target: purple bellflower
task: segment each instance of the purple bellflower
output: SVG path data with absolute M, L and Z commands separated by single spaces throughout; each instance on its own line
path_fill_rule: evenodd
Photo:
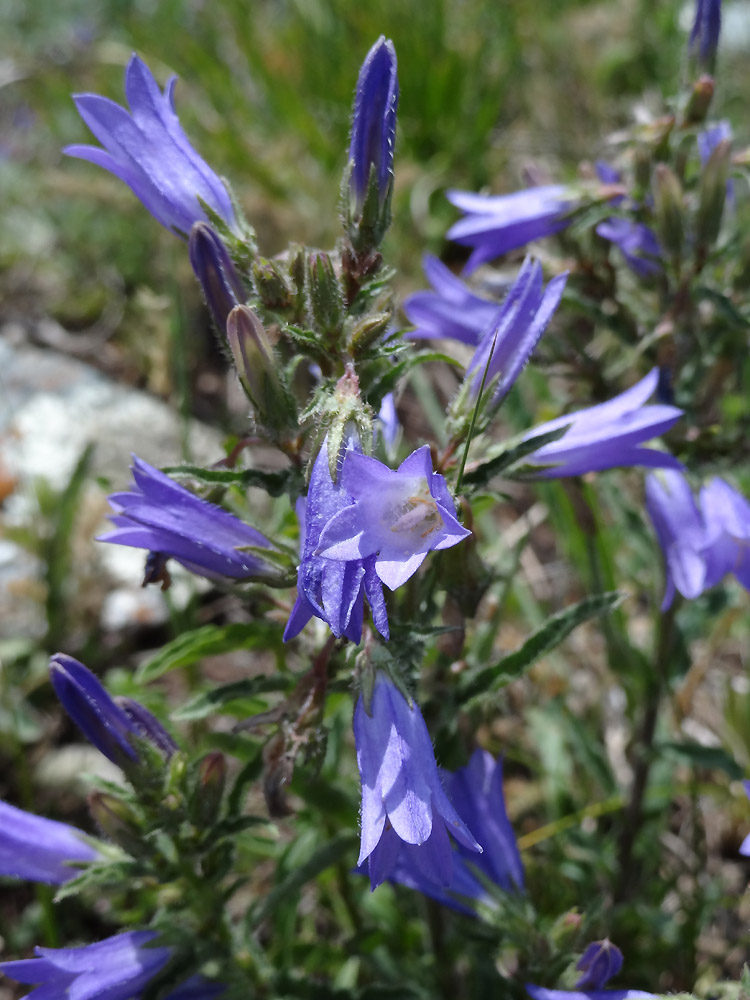
M 750 504 L 748 500 L 721 478 L 717 477 L 701 488 L 700 505 L 706 529 L 706 588 L 712 587 L 728 573 L 732 573 L 745 589 L 750 590 Z
M 38 958 L 0 963 L 0 969 L 10 978 L 37 987 L 26 995 L 42 1000 L 71 997 L 81 1000 L 136 1000 L 172 958 L 173 948 L 151 946 L 157 935 L 153 930 L 124 932 L 99 942 L 80 947 L 55 949 L 39 947 L 35 949 Z M 210 1000 L 223 990 L 222 986 L 194 975 L 168 994 L 165 1000 Z
M 0 801 L 0 875 L 4 876 L 60 885 L 76 876 L 75 864 L 93 861 L 98 858 L 98 851 L 86 841 L 86 834 L 64 823 L 37 816 Z
M 550 989 L 526 983 L 526 990 L 534 1000 L 649 1000 L 653 994 L 638 990 L 628 990 L 604 988 L 609 979 L 618 974 L 623 964 L 623 957 L 621 951 L 607 939 L 591 943 L 575 967 L 582 974 L 573 990 L 564 990 Z
M 387 639 L 389 635 L 386 606 L 381 582 L 376 572 L 374 554 L 367 557 L 335 558 L 322 555 L 320 541 L 324 528 L 339 512 L 350 507 L 355 500 L 341 485 L 333 482 L 329 471 L 327 437 L 313 465 L 307 498 L 297 500 L 297 514 L 301 530 L 300 547 L 301 559 L 298 571 L 298 595 L 284 633 L 284 641 L 295 637 L 313 616 L 325 621 L 337 637 L 342 635 L 358 644 L 362 632 L 364 595 L 369 602 L 375 627 Z M 350 450 L 347 455 L 356 454 Z
M 452 190 L 447 193 L 448 199 L 466 215 L 449 229 L 447 237 L 460 244 L 471 246 L 473 250 L 465 267 L 465 273 L 469 273 L 484 263 L 535 240 L 557 232 L 569 225 L 571 213 L 579 204 L 579 199 L 565 185 L 546 185 L 497 196 L 487 196 L 465 191 Z
M 646 508 L 653 523 L 665 561 L 666 588 L 661 607 L 662 612 L 670 607 L 677 591 L 690 600 L 700 595 L 705 588 L 707 567 L 705 553 L 706 533 L 703 518 L 697 506 L 688 482 L 680 471 L 668 469 L 647 476 L 645 484 Z
M 418 569 L 430 550 L 450 548 L 471 534 L 456 518 L 454 505 L 443 476 L 433 472 L 429 447 L 425 445 L 415 451 L 394 471 L 376 459 L 351 451 L 346 454 L 341 476 L 342 486 L 352 499 L 351 504 L 336 511 L 324 527 L 318 542 L 319 555 L 349 561 L 376 557 L 374 567 L 378 577 L 392 591 L 406 582 Z
M 484 331 L 467 369 L 466 378 L 470 381 L 472 396 L 478 395 L 482 382 L 487 387 L 493 384 L 493 404 L 499 403 L 511 388 L 536 347 L 561 299 L 567 279 L 567 273 L 555 277 L 543 288 L 542 268 L 538 261 L 527 257 L 492 324 Z
M 190 231 L 189 244 L 189 258 L 195 274 L 199 281 L 205 298 L 220 333 L 225 334 L 228 316 L 234 307 L 245 302 L 246 294 L 241 281 L 225 245 L 213 228 L 205 222 L 196 222 Z
M 514 835 L 506 813 L 502 783 L 502 759 L 496 760 L 487 752 L 477 748 L 467 766 L 453 773 L 441 771 L 448 797 L 458 814 L 463 817 L 483 848 L 483 854 L 470 851 L 458 841 L 453 846 L 453 876 L 449 887 L 431 881 L 413 864 L 410 853 L 402 850 L 387 880 L 417 890 L 443 904 L 469 915 L 476 915 L 469 901 L 476 901 L 492 906 L 493 900 L 480 880 L 479 874 L 505 891 L 523 891 L 524 872 Z
M 534 477 L 547 478 L 580 475 L 590 472 L 625 466 L 644 466 L 660 468 L 682 468 L 680 464 L 671 454 L 640 446 L 646 441 L 668 430 L 682 415 L 682 409 L 662 404 L 644 405 L 657 388 L 659 369 L 655 368 L 635 385 L 607 402 L 565 415 L 534 428 L 525 435 L 527 439 L 569 426 L 563 437 L 540 448 L 527 457 L 529 464 L 541 467 L 533 471 Z
M 739 853 L 745 856 L 750 856 L 750 833 L 744 839 L 739 849 Z M 743 780 L 743 787 L 746 795 L 750 800 L 750 780 Z
M 416 327 L 406 335 L 412 339 L 454 339 L 471 346 L 476 346 L 485 330 L 493 324 L 500 309 L 499 303 L 476 295 L 462 280 L 457 277 L 436 257 L 427 254 L 423 260 L 423 269 L 434 291 L 423 291 L 412 294 L 404 301 L 403 308 L 407 317 Z
M 145 63 L 134 54 L 128 63 L 125 74 L 125 92 L 131 112 L 114 102 L 97 94 L 73 95 L 79 114 L 104 148 L 85 145 L 72 145 L 65 148 L 64 153 L 99 165 L 125 182 L 158 222 L 186 238 L 196 221 L 208 221 L 199 199 L 203 201 L 232 228 L 236 228 L 235 212 L 228 192 L 220 179 L 191 146 L 174 111 L 173 96 L 176 77 L 170 78 L 163 94 Z
M 696 0 L 694 21 L 688 43 L 689 52 L 708 72 L 712 72 L 719 41 L 721 26 L 721 0 Z
M 361 68 L 357 83 L 349 150 L 349 190 L 351 210 L 354 217 L 361 217 L 366 204 L 372 177 L 374 180 L 378 204 L 381 208 L 389 200 L 392 187 L 397 108 L 399 94 L 396 53 L 392 42 L 382 35 L 369 51 Z
M 174 742 L 158 720 L 142 706 L 126 698 L 122 705 L 116 703 L 94 675 L 83 664 L 69 656 L 59 653 L 50 660 L 50 679 L 57 695 L 66 712 L 93 745 L 111 761 L 122 767 L 139 762 L 139 756 L 133 738 L 149 741 L 168 758 L 177 748 Z
M 596 234 L 617 246 L 631 270 L 643 279 L 661 272 L 662 268 L 658 261 L 661 256 L 661 248 L 653 230 L 644 224 L 620 217 L 611 217 L 596 226 Z
M 160 471 L 134 456 L 132 470 L 134 482 L 131 491 L 112 494 L 108 500 L 116 513 L 110 519 L 116 528 L 98 537 L 100 541 L 146 549 L 176 560 L 193 573 L 212 579 L 266 579 L 274 577 L 278 570 L 251 549 L 273 548 L 271 543 L 259 532 L 222 508 L 201 499 Z
M 453 880 L 453 857 L 448 832 L 469 851 L 481 852 L 482 849 L 450 802 L 442 786 L 427 728 L 416 704 L 410 705 L 395 685 L 379 672 L 376 676 L 369 712 L 360 695 L 354 712 L 354 731 L 362 790 L 360 866 L 367 858 L 372 889 L 390 877 L 401 856 L 405 856 L 410 866 L 431 883 L 449 887 Z

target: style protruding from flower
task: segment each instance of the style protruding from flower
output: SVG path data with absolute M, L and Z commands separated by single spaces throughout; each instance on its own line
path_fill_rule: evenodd
M 390 222 L 390 205 L 392 194 L 397 109 L 399 94 L 396 53 L 392 42 L 382 35 L 369 51 L 361 68 L 357 83 L 349 148 L 349 162 L 346 175 L 346 221 L 348 233 L 355 250 L 374 249 L 380 242 Z
M 354 499 L 340 483 L 334 483 L 329 466 L 327 437 L 314 462 L 307 497 L 298 499 L 296 509 L 301 531 L 300 546 L 301 559 L 298 571 L 298 595 L 284 634 L 285 641 L 295 637 L 314 615 L 327 623 L 336 637 L 343 636 L 358 644 L 361 640 L 365 594 L 369 603 L 375 627 L 385 638 L 389 637 L 387 614 L 382 585 L 375 568 L 376 556 L 343 558 L 325 557 L 321 552 L 321 536 L 328 523 L 341 511 L 347 509 L 354 503 Z M 359 443 L 350 435 L 342 449 L 345 455 L 355 454 Z
M 476 399 L 482 385 L 491 392 L 493 405 L 497 405 L 507 394 L 531 356 L 560 302 L 567 280 L 567 273 L 554 277 L 544 289 L 541 264 L 536 260 L 527 257 L 518 275 L 490 326 L 484 331 L 467 369 L 466 380 L 470 387 L 470 399 Z
M 178 748 L 159 721 L 141 705 L 127 698 L 123 706 L 116 703 L 90 670 L 72 657 L 58 652 L 50 660 L 50 679 L 63 708 L 91 743 L 116 765 L 124 767 L 140 761 L 134 738 L 147 740 L 167 758 Z
M 73 95 L 76 106 L 83 120 L 104 148 L 85 145 L 71 145 L 64 149 L 65 154 L 87 160 L 102 167 L 125 182 L 148 210 L 163 226 L 187 238 L 195 221 L 208 221 L 201 200 L 233 230 L 237 225 L 232 201 L 222 181 L 191 146 L 174 110 L 173 96 L 176 77 L 170 78 L 163 94 L 145 62 L 133 54 L 125 70 L 125 92 L 130 112 L 110 99 L 94 94 Z
M 689 39 L 688 46 L 689 52 L 702 68 L 712 74 L 714 69 L 721 28 L 721 0 L 696 0 L 694 20 Z
M 55 949 L 40 947 L 35 948 L 37 958 L 0 963 L 0 971 L 19 982 L 36 986 L 27 996 L 41 1000 L 45 998 L 73 996 L 94 1000 L 132 1000 L 138 998 L 173 956 L 174 949 L 167 946 L 153 947 L 158 934 L 151 930 L 125 932 L 96 943 L 80 947 Z M 224 990 L 222 985 L 194 975 L 165 995 L 165 1000 L 212 1000 Z
M 350 451 L 346 454 L 341 475 L 342 488 L 353 500 L 333 515 L 324 527 L 318 542 L 318 553 L 324 557 L 349 561 L 375 557 L 374 567 L 378 577 L 392 591 L 401 586 L 417 571 L 429 551 L 447 549 L 472 534 L 456 518 L 454 505 L 443 476 L 433 472 L 429 446 L 425 445 L 413 452 L 395 471 L 374 458 Z
M 607 939 L 591 943 L 577 964 L 576 969 L 583 973 L 573 990 L 550 989 L 527 983 L 525 985 L 527 991 L 534 1000 L 650 1000 L 655 995 L 644 991 L 606 988 L 606 983 L 620 972 L 623 962 L 622 952 Z
M 750 590 L 750 502 L 725 481 L 717 477 L 701 488 L 698 505 L 687 481 L 681 473 L 668 470 L 646 477 L 646 505 L 664 555 L 666 567 L 666 586 L 662 611 L 670 607 L 677 592 L 687 599 L 693 599 L 714 586 L 727 574 L 733 574 L 744 588 Z
M 212 227 L 204 222 L 196 222 L 190 231 L 189 244 L 189 258 L 219 332 L 224 335 L 228 317 L 232 309 L 245 301 L 246 294 L 240 278 L 224 243 Z
M 507 195 L 489 196 L 458 190 L 450 190 L 446 196 L 455 206 L 465 213 L 465 217 L 454 224 L 446 234 L 450 240 L 474 248 L 465 267 L 465 273 L 469 273 L 481 265 L 535 240 L 558 232 L 569 225 L 571 213 L 580 205 L 580 199 L 566 185 L 546 185 L 515 192 Z
M 377 672 L 369 707 L 360 694 L 354 712 L 354 731 L 362 790 L 360 866 L 367 859 L 372 889 L 390 877 L 401 858 L 430 883 L 446 887 L 452 885 L 454 873 L 453 855 L 448 832 L 468 851 L 480 853 L 482 848 L 450 801 L 442 785 L 426 725 L 416 704 L 410 704 L 394 684 L 381 672 Z
M 34 815 L 0 800 L 0 876 L 16 878 L 53 884 L 63 884 L 78 875 L 76 865 L 97 860 L 99 853 L 87 840 L 84 833 L 67 824 Z
M 535 477 L 552 478 L 577 475 L 619 467 L 634 466 L 681 469 L 681 464 L 669 453 L 640 446 L 646 441 L 669 430 L 684 412 L 673 406 L 661 404 L 645 405 L 656 389 L 659 378 L 658 368 L 654 368 L 647 376 L 630 388 L 607 402 L 565 415 L 534 428 L 525 435 L 526 440 L 563 428 L 568 428 L 560 438 L 539 448 L 526 458 Z
M 404 313 L 416 327 L 406 335 L 412 339 L 454 339 L 471 346 L 477 346 L 483 334 L 494 322 L 500 309 L 500 304 L 477 295 L 459 278 L 452 273 L 439 259 L 431 255 L 424 255 L 423 270 L 434 290 L 417 292 L 407 297 L 403 305 Z
M 145 461 L 134 456 L 132 465 L 133 483 L 131 491 L 110 494 L 109 501 L 115 513 L 109 517 L 116 528 L 98 537 L 99 541 L 145 549 L 174 559 L 190 571 L 210 579 L 255 579 L 273 583 L 282 575 L 277 565 L 265 560 L 259 550 L 273 548 L 272 543 L 257 530 L 223 509 L 200 498 Z

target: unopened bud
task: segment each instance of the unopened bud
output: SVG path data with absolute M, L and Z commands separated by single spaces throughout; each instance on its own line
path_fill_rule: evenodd
M 696 81 L 685 109 L 683 125 L 688 126 L 702 123 L 705 119 L 712 101 L 715 89 L 714 79 L 705 73 Z
M 619 948 L 606 939 L 590 944 L 576 966 L 577 971 L 584 973 L 574 987 L 579 991 L 599 991 L 604 990 L 605 984 L 621 970 L 623 962 L 623 955 Z
M 287 308 L 292 302 L 293 297 L 288 278 L 284 273 L 283 267 L 276 261 L 261 260 L 253 265 L 253 278 L 258 295 L 263 305 L 270 309 L 276 310 Z
M 107 793 L 95 791 L 90 793 L 87 800 L 90 814 L 103 833 L 129 853 L 135 856 L 142 854 L 144 849 L 142 834 L 137 818 L 131 807 L 115 796 Z
M 696 236 L 697 246 L 703 250 L 711 246 L 719 235 L 726 197 L 731 149 L 730 140 L 724 139 L 715 146 L 704 167 L 699 188 L 700 197 L 696 220 Z
M 221 752 L 216 751 L 210 753 L 203 758 L 199 765 L 197 779 L 193 794 L 191 805 L 192 818 L 196 825 L 202 827 L 210 825 L 215 822 L 220 811 L 227 773 L 226 759 Z
M 325 340 L 334 346 L 341 332 L 344 316 L 344 305 L 342 289 L 329 255 L 321 251 L 310 255 L 308 260 L 307 283 L 312 325 L 316 331 L 322 334 Z
M 204 296 L 219 330 L 223 334 L 230 311 L 237 305 L 244 302 L 246 298 L 244 287 L 224 244 L 218 235 L 206 222 L 196 222 L 192 228 L 189 241 L 189 255 L 192 267 L 201 285 Z
M 170 735 L 158 719 L 142 705 L 133 699 L 126 697 L 117 697 L 113 700 L 122 710 L 133 725 L 135 735 L 145 740 L 157 749 L 168 760 L 178 749 L 176 744 Z
M 278 432 L 293 425 L 296 420 L 293 403 L 282 385 L 270 341 L 260 320 L 248 306 L 237 306 L 230 312 L 227 324 L 227 338 L 241 384 L 252 404 L 259 422 L 274 432 Z
M 655 211 L 659 240 L 662 246 L 675 257 L 679 256 L 682 250 L 684 237 L 683 214 L 683 197 L 681 185 L 676 175 L 665 163 L 658 163 L 654 171 L 654 189 Z
M 363 354 L 386 333 L 392 318 L 390 313 L 377 313 L 363 318 L 355 327 L 349 339 L 347 347 L 350 354 L 355 359 Z

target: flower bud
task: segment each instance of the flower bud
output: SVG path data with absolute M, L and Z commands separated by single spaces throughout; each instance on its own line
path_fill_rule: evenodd
M 360 71 L 356 91 L 349 151 L 349 162 L 344 176 L 345 226 L 351 242 L 357 253 L 373 250 L 379 245 L 390 222 L 390 207 L 393 183 L 393 165 L 398 98 L 397 61 L 393 43 L 382 35 L 369 52 Z
M 696 60 L 701 67 L 709 73 L 713 73 L 721 26 L 721 0 L 696 0 L 694 21 L 688 44 L 688 51 L 692 58 Z
M 606 983 L 621 970 L 623 962 L 623 955 L 619 948 L 606 939 L 591 943 L 575 967 L 583 974 L 574 988 L 579 991 L 599 991 L 604 989 Z
M 714 95 L 715 87 L 713 78 L 706 74 L 702 74 L 694 85 L 684 112 L 683 126 L 688 126 L 702 123 L 705 119 Z
M 95 791 L 88 795 L 88 805 L 91 816 L 102 831 L 107 836 L 129 853 L 135 856 L 143 853 L 144 847 L 141 831 L 136 816 L 130 807 L 120 799 L 113 795 L 106 793 Z
M 219 813 L 226 781 L 227 771 L 226 759 L 221 752 L 216 751 L 210 753 L 203 758 L 198 767 L 198 779 L 195 787 L 191 804 L 192 818 L 196 825 L 202 827 L 209 825 L 215 822 Z
M 307 276 L 307 285 L 312 324 L 315 330 L 323 335 L 326 340 L 335 344 L 341 331 L 344 317 L 344 307 L 342 289 L 329 255 L 321 251 L 310 255 L 308 259 Z
M 700 196 L 696 219 L 696 238 L 699 249 L 704 250 L 711 246 L 719 235 L 726 197 L 731 148 L 730 140 L 724 139 L 716 145 L 706 163 L 701 178 L 699 192 Z
M 118 697 L 114 699 L 115 703 L 125 714 L 134 727 L 136 735 L 149 742 L 168 760 L 178 749 L 177 745 L 159 720 L 141 704 L 133 699 L 126 697 Z
M 246 293 L 225 245 L 215 231 L 207 223 L 199 222 L 192 226 L 189 241 L 189 255 L 192 267 L 201 285 L 205 299 L 220 332 L 224 333 L 228 316 L 231 310 L 246 299 Z
M 280 380 L 271 344 L 262 323 L 252 310 L 246 306 L 237 306 L 230 312 L 227 323 L 227 338 L 242 387 L 253 405 L 258 421 L 273 432 L 279 432 L 295 423 L 294 406 Z
M 684 237 L 683 216 L 683 197 L 681 185 L 676 175 L 665 163 L 658 163 L 654 170 L 654 189 L 655 211 L 659 240 L 662 246 L 675 257 L 679 256 L 682 250 Z
M 387 331 L 392 318 L 390 313 L 385 312 L 372 314 L 361 319 L 350 335 L 347 347 L 348 351 L 355 359 L 368 351 Z
M 292 293 L 288 279 L 278 261 L 259 260 L 253 264 L 253 278 L 258 295 L 263 305 L 270 309 L 276 310 L 288 308 L 292 301 Z

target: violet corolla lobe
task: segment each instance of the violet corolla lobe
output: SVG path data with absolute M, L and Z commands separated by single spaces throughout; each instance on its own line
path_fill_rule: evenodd
M 604 988 L 609 979 L 620 972 L 623 962 L 622 952 L 607 939 L 591 943 L 575 967 L 583 973 L 573 990 L 550 989 L 527 983 L 525 988 L 533 1000 L 649 1000 L 654 994 L 638 990 Z
M 75 864 L 95 861 L 98 857 L 98 851 L 86 841 L 86 834 L 67 824 L 34 815 L 0 800 L 0 876 L 17 878 L 53 884 L 61 884 L 75 877 L 77 873 Z
M 456 276 L 436 257 L 427 254 L 423 260 L 423 269 L 434 291 L 419 291 L 406 298 L 402 307 L 408 319 L 415 325 L 415 329 L 408 332 L 407 337 L 414 339 L 454 339 L 471 346 L 476 346 L 485 330 L 492 325 L 501 308 L 499 303 L 476 295 L 461 279 Z
M 130 491 L 112 494 L 108 499 L 115 512 L 110 518 L 116 528 L 98 537 L 99 541 L 146 549 L 176 560 L 191 572 L 212 579 L 272 579 L 279 571 L 254 550 L 272 547 L 271 542 L 257 530 L 223 509 L 200 498 L 148 463 L 134 456 L 132 468 L 133 484 Z
M 531 474 L 542 479 L 577 475 L 623 466 L 643 466 L 659 468 L 682 468 L 681 464 L 669 453 L 640 446 L 645 442 L 669 429 L 682 415 L 682 410 L 665 404 L 645 405 L 657 388 L 659 373 L 655 367 L 647 376 L 630 388 L 607 402 L 565 415 L 534 428 L 525 435 L 526 440 L 566 427 L 567 431 L 557 440 L 543 446 L 527 457 L 530 466 L 539 466 Z
M 63 153 L 92 162 L 123 180 L 159 223 L 186 238 L 195 222 L 208 220 L 200 201 L 204 202 L 233 230 L 237 225 L 232 201 L 222 181 L 193 148 L 183 130 L 174 109 L 173 96 L 176 77 L 170 77 L 163 94 L 145 63 L 133 54 L 125 70 L 125 92 L 130 111 L 108 98 L 90 93 L 74 95 L 76 106 L 83 120 L 104 148 L 77 144 L 66 147 Z
M 377 673 L 369 709 L 360 695 L 354 713 L 354 731 L 362 790 L 360 866 L 367 858 L 372 889 L 390 877 L 401 856 L 405 854 L 408 865 L 431 883 L 449 887 L 453 879 L 453 855 L 448 833 L 470 851 L 481 852 L 481 847 L 449 800 L 441 782 L 427 728 L 417 705 L 409 702 L 384 674 Z
M 443 476 L 433 472 L 429 447 L 425 445 L 414 452 L 394 471 L 376 459 L 353 452 L 346 454 L 341 476 L 343 489 L 351 496 L 353 503 L 339 510 L 326 524 L 319 538 L 318 551 L 322 557 L 347 560 L 365 559 L 376 556 L 374 567 L 379 579 L 393 591 L 402 585 L 417 571 L 429 551 L 450 548 L 471 534 L 456 518 L 454 505 Z
M 284 641 L 294 638 L 314 615 L 328 624 L 335 636 L 344 636 L 357 644 L 361 639 L 365 594 L 369 603 L 376 628 L 387 639 L 389 635 L 386 606 L 381 583 L 375 569 L 375 558 L 372 554 L 364 558 L 357 555 L 341 558 L 322 554 L 320 542 L 323 530 L 340 512 L 349 508 L 355 500 L 342 485 L 333 482 L 330 472 L 326 439 L 314 463 L 307 497 L 298 500 L 296 509 L 301 531 L 300 546 L 301 559 L 298 571 L 297 598 L 284 633 Z M 355 451 L 347 451 L 347 456 L 356 455 Z M 350 441 L 351 448 L 356 442 Z

